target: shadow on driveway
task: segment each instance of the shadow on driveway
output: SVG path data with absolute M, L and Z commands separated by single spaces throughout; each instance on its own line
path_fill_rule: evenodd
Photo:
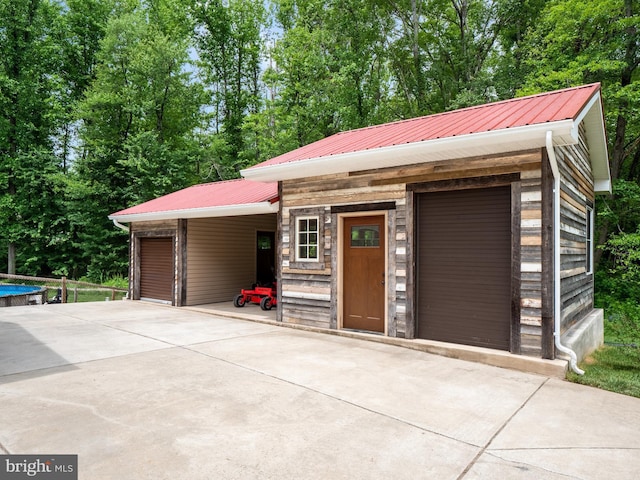
M 61 356 L 50 348 L 42 341 L 18 324 L 11 322 L 0 322 L 0 384 L 9 383 L 15 380 L 25 380 L 25 375 L 14 375 L 19 373 L 32 372 L 26 377 L 33 378 L 67 370 L 71 371 L 77 369 L 71 362 Z M 65 367 L 52 370 L 48 370 L 52 367 Z

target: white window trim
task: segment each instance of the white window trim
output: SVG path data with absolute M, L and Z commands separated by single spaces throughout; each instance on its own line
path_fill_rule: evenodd
M 296 262 L 301 262 L 318 263 L 320 260 L 320 233 L 321 229 L 320 224 L 320 216 L 314 215 L 310 215 L 306 216 L 297 216 L 295 220 L 295 241 L 294 245 Z M 316 247 L 316 258 L 301 258 L 299 249 L 300 249 L 299 237 L 300 231 L 299 227 L 302 220 L 316 220 L 317 230 L 315 231 L 317 240 Z M 307 247 L 311 245 L 310 243 L 305 244 Z
M 586 211 L 586 235 L 585 239 L 586 247 L 586 255 L 585 264 L 586 274 L 589 275 L 593 274 L 594 250 L 594 211 L 592 207 L 587 206 Z

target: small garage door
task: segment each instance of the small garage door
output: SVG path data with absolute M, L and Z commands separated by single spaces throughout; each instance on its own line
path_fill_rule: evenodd
M 510 190 L 509 186 L 502 187 L 426 193 L 418 195 L 418 273 L 417 278 L 418 334 L 420 338 L 509 350 L 510 342 L 511 209 Z
M 145 299 L 158 300 L 172 303 L 174 276 L 173 247 L 173 240 L 170 236 L 166 238 L 144 238 L 140 240 L 140 298 Z

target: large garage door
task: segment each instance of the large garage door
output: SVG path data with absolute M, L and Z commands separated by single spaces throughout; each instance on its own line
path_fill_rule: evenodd
M 418 334 L 420 338 L 509 350 L 510 329 L 511 222 L 510 202 L 510 187 L 498 187 L 455 191 L 426 193 L 418 195 L 418 283 L 417 287 L 418 321 Z
M 172 302 L 172 297 L 174 278 L 173 243 L 173 239 L 169 237 L 167 238 L 144 238 L 140 240 L 140 298 Z

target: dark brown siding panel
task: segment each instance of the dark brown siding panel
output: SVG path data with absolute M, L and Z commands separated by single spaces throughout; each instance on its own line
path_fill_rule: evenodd
M 173 238 L 169 237 L 167 238 L 142 238 L 140 241 L 140 297 L 143 298 L 172 302 L 172 288 L 174 280 Z
M 418 336 L 422 338 L 508 350 L 510 346 L 511 288 L 511 195 L 509 186 L 468 190 L 435 192 L 417 195 L 418 212 L 418 279 L 417 294 Z

